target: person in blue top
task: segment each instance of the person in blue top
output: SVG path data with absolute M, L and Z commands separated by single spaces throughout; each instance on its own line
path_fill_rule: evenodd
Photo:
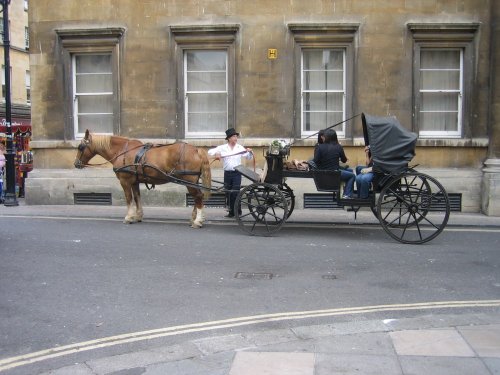
M 235 201 L 241 187 L 242 175 L 234 168 L 242 164 L 241 163 L 242 156 L 243 157 L 249 160 L 253 158 L 253 153 L 251 148 L 246 148 L 237 143 L 239 135 L 234 128 L 226 130 L 226 138 L 227 143 L 208 150 L 208 154 L 215 157 L 216 160 L 223 160 L 224 178 L 224 187 L 226 191 L 229 191 L 229 211 L 226 217 L 231 218 L 235 215 L 234 211 Z
M 369 194 L 370 187 L 374 178 L 373 167 L 373 161 L 371 155 L 370 146 L 365 146 L 365 152 L 366 166 L 356 166 L 356 184 L 358 191 L 358 197 L 364 199 L 368 198 Z
M 353 194 L 353 188 L 356 175 L 352 171 L 343 169 L 340 168 L 340 160 L 344 163 L 348 161 L 342 146 L 339 144 L 337 134 L 333 129 L 327 129 L 325 132 L 325 138 L 324 143 L 318 144 L 315 149 L 314 158 L 313 160 L 318 170 L 326 170 L 341 171 L 341 180 L 345 182 L 345 186 L 344 190 L 343 199 L 351 199 Z

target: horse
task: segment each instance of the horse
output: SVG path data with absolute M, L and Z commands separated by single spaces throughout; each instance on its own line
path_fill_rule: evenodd
M 203 199 L 208 199 L 211 189 L 211 171 L 207 151 L 182 142 L 164 145 L 154 145 L 120 136 L 91 134 L 88 129 L 78 148 L 74 166 L 79 169 L 90 166 L 89 162 L 95 155 L 99 155 L 111 164 L 124 192 L 127 205 L 127 213 L 123 222 L 129 224 L 143 221 L 143 209 L 141 201 L 139 183 L 154 185 L 172 182 L 185 185 L 195 203 L 190 221 L 193 228 L 201 228 L 204 220 L 203 210 L 204 206 Z M 197 185 L 201 176 L 202 185 Z

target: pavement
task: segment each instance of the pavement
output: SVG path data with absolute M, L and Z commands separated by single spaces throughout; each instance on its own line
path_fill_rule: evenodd
M 151 332 L 135 333 L 121 337 L 101 338 L 94 341 L 13 358 L 0 359 L 0 374 L 24 374 L 30 363 L 47 362 L 58 356 L 80 355 L 74 364 L 35 373 L 39 375 L 160 375 L 352 375 L 356 374 L 379 375 L 487 375 L 500 374 L 500 300 L 476 301 L 451 301 L 414 304 L 369 306 L 285 314 L 273 314 L 194 324 L 189 326 L 169 327 Z M 122 206 L 28 206 L 21 202 L 17 207 L 0 207 L 0 216 L 77 217 L 123 218 L 126 209 Z M 370 211 L 361 210 L 355 219 L 353 212 L 320 210 L 296 210 L 287 223 L 297 224 L 306 223 L 329 225 L 374 225 L 378 223 Z M 162 346 L 153 340 L 144 348 L 128 352 L 124 350 L 117 354 L 106 354 L 88 359 L 81 356 L 86 350 L 98 350 L 104 346 L 120 345 L 129 340 L 149 340 L 162 336 L 176 336 L 176 343 Z M 475 213 L 452 213 L 448 226 L 500 230 L 500 217 L 490 217 Z M 145 220 L 187 221 L 191 208 L 145 207 Z M 219 208 L 207 208 L 207 223 L 232 220 L 223 218 L 225 211 Z M 319 318 L 320 324 L 305 324 L 312 317 Z M 193 331 L 204 334 L 192 336 Z

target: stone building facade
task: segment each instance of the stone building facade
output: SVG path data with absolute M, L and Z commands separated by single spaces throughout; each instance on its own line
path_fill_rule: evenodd
M 500 3 L 496 0 L 364 0 L 276 0 L 268 1 L 214 0 L 116 1 L 37 0 L 29 8 L 33 143 L 35 168 L 28 181 L 27 203 L 70 203 L 73 191 L 107 191 L 118 184 L 103 171 L 77 171 L 73 169 L 76 147 L 85 129 L 162 143 L 182 140 L 205 148 L 220 144 L 227 128 L 234 127 L 242 134 L 241 143 L 257 150 L 257 165 L 263 161 L 262 152 L 274 139 L 293 140 L 292 159 L 307 159 L 312 155 L 316 131 L 346 119 L 355 118 L 335 127 L 352 165 L 363 162 L 363 137 L 360 113 L 382 116 L 395 115 L 404 127 L 419 134 L 415 164 L 441 181 L 449 193 L 461 195 L 461 209 L 499 216 L 500 142 L 499 72 L 500 52 L 498 30 Z

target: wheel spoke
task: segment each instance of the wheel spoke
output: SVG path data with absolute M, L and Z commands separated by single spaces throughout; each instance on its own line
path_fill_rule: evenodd
M 432 177 L 413 171 L 409 171 L 400 176 L 396 176 L 389 180 L 381 190 L 377 205 L 377 216 L 385 231 L 393 238 L 403 243 L 417 244 L 429 241 L 441 233 L 445 227 L 448 220 L 450 211 L 449 202 L 446 192 L 440 183 Z
M 287 203 L 286 199 L 279 189 L 273 185 L 265 183 L 255 183 L 243 189 L 239 194 L 236 200 L 237 214 L 237 220 L 240 227 L 246 232 L 252 235 L 269 235 L 279 230 L 285 221 L 287 212 Z

